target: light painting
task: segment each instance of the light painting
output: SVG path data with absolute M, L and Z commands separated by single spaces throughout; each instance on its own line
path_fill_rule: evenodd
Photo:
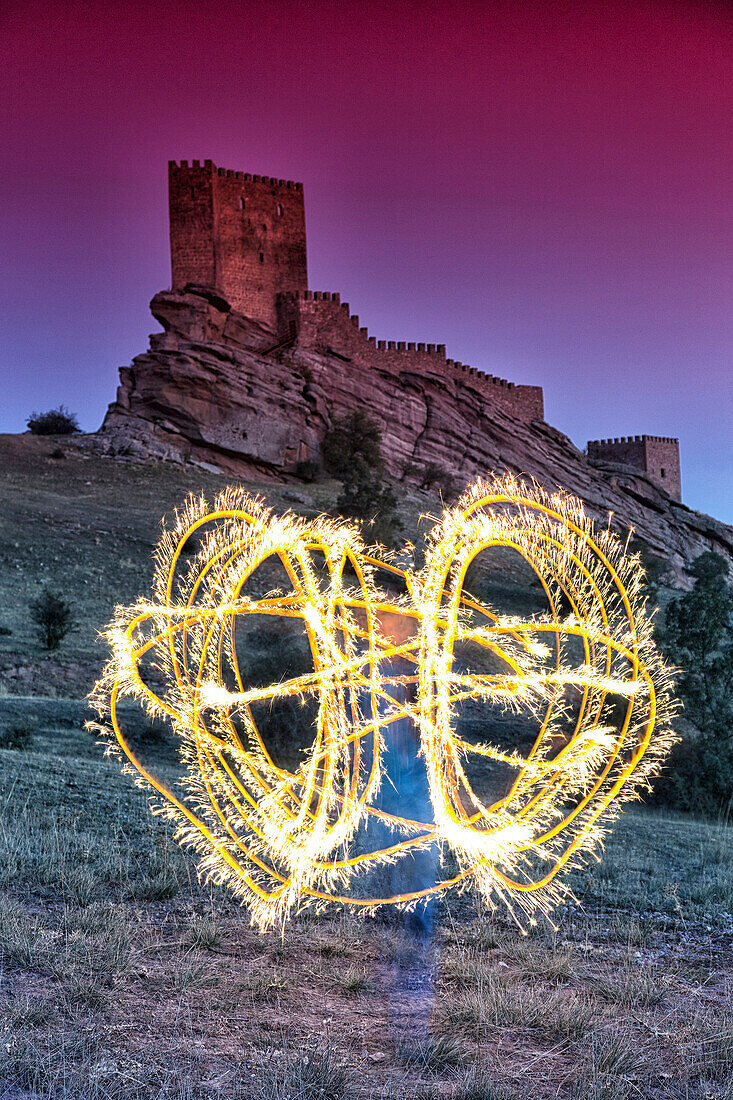
M 155 794 L 154 809 L 175 821 L 179 839 L 196 850 L 201 877 L 227 884 L 246 905 L 260 930 L 282 923 L 302 906 L 340 904 L 365 913 L 387 904 L 407 908 L 451 891 L 477 890 L 490 908 L 506 904 L 522 926 L 554 908 L 569 891 L 568 871 L 589 856 L 598 856 L 606 829 L 621 805 L 646 790 L 674 741 L 669 673 L 656 649 L 643 592 L 643 570 L 610 527 L 594 528 L 578 499 L 508 477 L 476 482 L 439 520 L 427 540 L 421 569 L 365 545 L 358 528 L 349 522 L 274 514 L 257 498 L 229 489 L 211 506 L 192 499 L 159 544 L 152 600 L 118 610 L 106 634 L 113 653 L 94 695 L 108 735 L 139 783 Z M 296 623 L 308 639 L 312 668 L 263 686 L 250 684 L 243 638 L 252 619 Z M 532 574 L 546 610 L 510 616 L 469 592 L 465 576 L 480 555 L 498 549 L 518 555 Z M 150 719 L 169 721 L 180 748 L 183 782 L 172 789 L 145 764 L 125 733 L 121 702 L 140 702 Z M 394 803 L 399 787 L 388 771 L 390 733 L 401 724 L 412 732 L 431 812 L 415 817 Z M 261 716 L 283 699 L 298 702 L 309 732 L 298 761 L 288 768 L 273 754 Z M 531 723 L 531 739 L 523 746 L 499 744 L 492 714 Z M 467 707 L 485 716 L 486 736 L 464 736 L 461 715 Z M 498 793 L 480 782 L 494 768 L 505 777 Z M 414 881 L 420 854 L 430 854 L 422 880 Z M 274 562 L 279 580 L 270 590 L 255 582 L 271 577 Z

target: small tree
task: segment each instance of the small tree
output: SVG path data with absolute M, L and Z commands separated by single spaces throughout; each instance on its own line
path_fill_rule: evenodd
M 705 552 L 696 559 L 692 567 L 695 583 L 693 590 L 671 602 L 667 608 L 661 642 L 672 661 L 682 669 L 678 681 L 678 689 L 685 706 L 685 716 L 699 732 L 694 742 L 689 738 L 678 745 L 670 760 L 674 801 L 684 809 L 713 810 L 729 804 L 733 794 L 733 592 L 728 581 L 726 561 L 714 552 Z
M 364 411 L 360 410 L 348 416 L 336 420 L 327 433 L 322 446 L 322 453 L 325 468 L 332 476 L 344 481 L 354 474 L 354 464 L 361 462 L 366 470 L 381 473 L 383 469 L 383 460 L 381 454 L 381 429 Z
M 368 523 L 370 527 L 368 535 L 371 540 L 389 545 L 397 539 L 402 529 L 402 524 L 397 513 L 397 500 L 392 488 L 359 464 L 355 473 L 344 480 L 342 492 L 337 499 L 336 506 L 340 514 L 345 517 Z
M 336 509 L 342 516 L 369 524 L 368 538 L 389 545 L 399 536 L 402 525 L 397 513 L 397 500 L 391 487 L 382 480 L 384 465 L 380 449 L 381 430 L 363 411 L 358 411 L 336 422 L 325 437 L 322 452 L 326 470 L 342 481 L 343 489 L 336 502 Z
M 77 433 L 81 430 L 75 415 L 62 405 L 57 408 L 43 413 L 32 412 L 26 423 L 31 433 L 41 435 L 67 435 Z
M 42 646 L 47 650 L 56 650 L 65 636 L 76 628 L 76 624 L 71 606 L 60 594 L 45 587 L 38 598 L 30 602 L 30 615 L 36 627 L 36 632 Z

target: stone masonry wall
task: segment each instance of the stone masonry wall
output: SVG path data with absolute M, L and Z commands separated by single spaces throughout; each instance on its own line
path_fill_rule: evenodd
M 399 373 L 432 374 L 461 381 L 487 397 L 492 406 L 528 422 L 544 419 L 542 388 L 519 386 L 447 358 L 444 345 L 375 340 L 335 293 L 308 292 L 304 202 L 302 184 L 218 168 L 211 160 L 169 162 L 169 192 L 172 282 L 173 291 L 184 291 L 189 286 L 216 290 L 229 304 L 235 314 L 265 326 L 276 341 L 297 333 L 299 346 L 323 349 L 361 367 L 375 367 Z
M 649 477 L 666 490 L 674 500 L 681 501 L 681 477 L 678 439 L 669 437 L 644 436 L 646 452 L 646 469 Z
M 671 437 L 662 437 L 643 435 L 631 436 L 588 442 L 588 458 L 593 460 L 627 465 L 643 471 L 675 500 L 681 501 L 681 483 L 678 439 Z
M 382 340 L 369 336 L 367 328 L 359 326 L 359 316 L 350 313 L 348 303 L 341 303 L 339 293 L 304 291 L 280 296 L 280 331 L 296 333 L 299 345 L 351 361 L 357 367 L 375 367 L 397 373 L 414 372 L 422 377 L 436 376 L 459 380 L 487 397 L 491 405 L 526 422 L 544 419 L 543 392 L 541 387 L 516 385 L 446 357 L 445 345 Z
M 169 162 L 169 202 L 173 290 L 182 289 L 189 284 L 215 288 L 240 312 L 276 330 L 277 321 L 276 303 L 278 292 L 304 290 L 307 286 L 307 267 L 303 184 L 219 168 L 207 159 L 202 165 L 196 161 Z

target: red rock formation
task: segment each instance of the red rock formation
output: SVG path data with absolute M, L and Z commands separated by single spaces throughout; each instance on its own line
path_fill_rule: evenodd
M 386 467 L 397 478 L 433 464 L 460 483 L 503 469 L 529 475 L 549 488 L 561 487 L 583 498 L 591 513 L 605 522 L 610 511 L 619 527 L 633 526 L 654 552 L 668 560 L 680 580 L 686 563 L 708 548 L 733 558 L 733 529 L 677 503 L 647 477 L 624 466 L 591 464 L 566 436 L 539 419 L 530 423 L 507 412 L 492 396 L 484 376 L 441 368 L 416 367 L 408 356 L 387 357 L 382 367 L 357 364 L 337 347 L 303 347 L 295 337 L 274 351 L 272 331 L 234 311 L 218 294 L 204 290 L 156 294 L 150 308 L 165 331 L 151 336 L 150 349 L 120 371 L 121 383 L 98 436 L 98 444 L 107 451 L 210 464 L 232 475 L 251 475 L 253 469 L 279 477 L 295 474 L 299 461 L 318 458 L 324 434 L 335 418 L 361 408 L 381 426 Z

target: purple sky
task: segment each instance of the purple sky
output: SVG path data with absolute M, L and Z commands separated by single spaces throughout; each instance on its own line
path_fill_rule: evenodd
M 166 160 L 210 157 L 220 166 L 304 181 L 311 289 L 338 290 L 376 337 L 446 343 L 449 356 L 518 382 L 544 386 L 546 417 L 582 447 L 588 439 L 640 433 L 680 436 L 684 501 L 733 523 L 733 370 L 731 363 L 733 17 L 724 3 L 536 2 L 292 0 L 107 3 L 34 3 L 5 0 L 0 9 L 0 109 L 2 113 L 0 228 L 3 256 L 0 296 L 0 431 L 22 431 L 29 411 L 66 403 L 88 431 L 97 428 L 117 383 L 117 369 L 147 347 L 149 298 L 169 283 Z

